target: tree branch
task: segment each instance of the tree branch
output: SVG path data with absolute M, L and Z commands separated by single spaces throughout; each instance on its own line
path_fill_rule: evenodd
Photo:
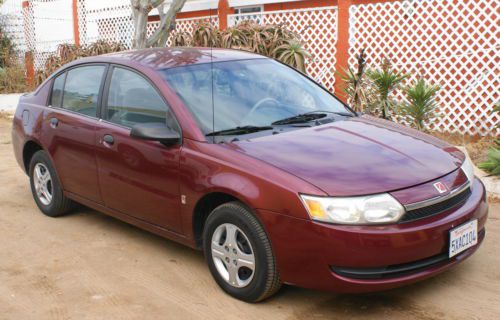
M 175 19 L 176 14 L 180 11 L 185 4 L 186 0 L 173 0 L 169 7 L 168 11 L 165 13 L 163 13 L 164 4 L 161 2 L 161 9 L 159 6 L 158 8 L 160 12 L 160 25 L 149 39 L 147 39 L 146 44 L 147 47 L 156 46 L 165 46 L 170 31 L 169 29 L 173 19 Z M 155 1 L 161 1 L 157 0 Z

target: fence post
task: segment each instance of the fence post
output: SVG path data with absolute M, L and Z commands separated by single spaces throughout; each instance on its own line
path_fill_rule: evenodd
M 35 75 L 34 64 L 33 55 L 32 51 L 27 51 L 25 54 L 24 60 L 26 72 L 26 76 L 25 78 L 27 87 L 31 89 L 32 88 L 34 88 L 35 80 Z
M 218 5 L 219 30 L 225 30 L 228 26 L 228 15 L 234 13 L 227 0 L 219 0 Z
M 27 0 L 22 1 L 22 10 L 24 29 L 25 40 L 27 51 L 24 58 L 26 74 L 26 84 L 29 88 L 33 88 L 34 84 L 35 73 L 34 64 L 34 52 L 36 48 L 35 45 L 34 32 L 33 13 L 30 2 Z
M 343 90 L 343 86 L 342 75 L 344 71 L 348 66 L 349 54 L 349 9 L 352 3 L 352 0 L 338 0 L 338 34 L 336 46 L 336 64 L 335 68 L 336 72 L 335 79 L 335 93 L 338 97 L 346 102 L 347 98 Z
M 74 42 L 75 46 L 80 46 L 80 38 L 79 27 L 78 8 L 78 1 L 80 0 L 72 0 L 72 8 L 73 24 L 73 28 Z

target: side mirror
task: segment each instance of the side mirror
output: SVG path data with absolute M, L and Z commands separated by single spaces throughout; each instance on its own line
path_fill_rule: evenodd
M 130 136 L 134 138 L 146 140 L 157 141 L 165 145 L 174 145 L 179 143 L 181 139 L 180 133 L 169 128 L 166 124 L 160 123 L 144 123 L 142 124 L 138 124 L 132 127 L 130 134 Z

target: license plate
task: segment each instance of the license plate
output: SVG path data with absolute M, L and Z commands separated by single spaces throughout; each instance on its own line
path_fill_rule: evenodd
M 449 249 L 449 258 L 454 256 L 477 244 L 478 237 L 477 226 L 477 220 L 473 220 L 457 227 L 449 231 L 450 236 Z

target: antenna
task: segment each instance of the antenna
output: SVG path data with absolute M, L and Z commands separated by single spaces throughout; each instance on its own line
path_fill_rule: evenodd
M 212 107 L 212 132 L 216 131 L 215 130 L 215 112 L 214 85 L 214 77 L 213 56 L 213 41 L 210 41 L 210 55 L 211 75 L 211 85 L 212 93 L 211 91 Z M 210 8 L 209 13 L 210 11 L 210 15 L 209 22 L 212 27 L 214 25 L 212 19 L 212 8 Z M 215 140 L 215 137 L 212 137 L 213 140 Z

